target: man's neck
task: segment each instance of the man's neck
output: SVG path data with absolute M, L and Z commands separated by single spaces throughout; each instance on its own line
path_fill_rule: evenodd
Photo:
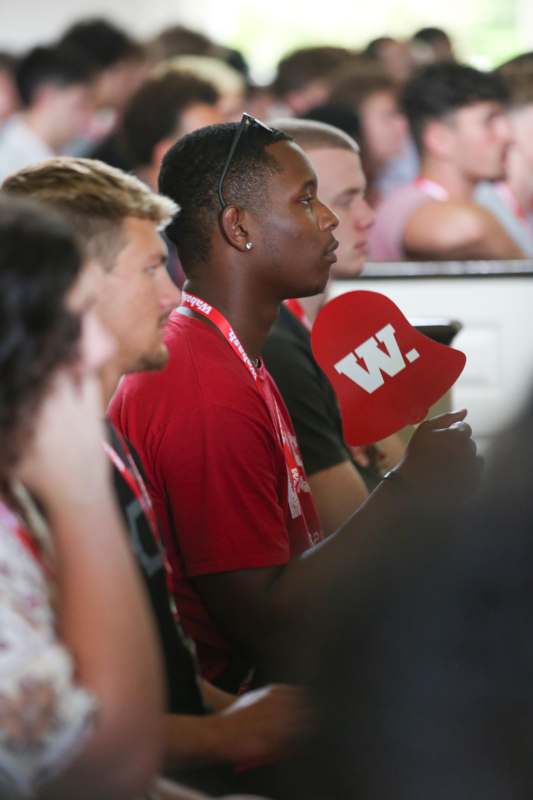
M 313 324 L 319 312 L 327 299 L 327 290 L 319 294 L 308 297 L 300 298 L 299 301 L 310 323 Z
M 444 189 L 448 194 L 448 199 L 452 201 L 461 202 L 471 202 L 476 183 L 467 176 L 457 167 L 453 164 L 435 159 L 430 156 L 425 156 L 422 160 L 419 177 L 436 183 Z
M 117 389 L 123 373 L 122 367 L 115 358 L 110 360 L 112 361 L 107 362 L 101 370 L 99 374 L 102 393 L 102 398 L 104 406 L 104 409 L 107 409 Z
M 280 302 L 276 300 L 267 300 L 258 292 L 248 287 L 239 287 L 222 285 L 212 286 L 209 281 L 193 280 L 188 280 L 183 287 L 185 291 L 197 296 L 216 308 L 228 321 L 234 330 L 249 358 L 255 361 L 260 355 L 264 344 L 277 314 Z

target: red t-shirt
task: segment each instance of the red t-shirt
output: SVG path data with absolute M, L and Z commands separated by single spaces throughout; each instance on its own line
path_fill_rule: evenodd
M 274 382 L 264 366 L 259 367 L 257 383 L 218 330 L 202 320 L 174 313 L 169 321 L 166 338 L 170 356 L 168 366 L 160 372 L 134 374 L 124 379 L 110 407 L 110 418 L 141 456 L 170 566 L 169 587 L 179 610 L 182 625 L 197 645 L 202 674 L 210 680 L 224 672 L 230 660 L 232 646 L 211 617 L 188 578 L 200 575 L 282 565 L 323 538 L 289 415 Z M 274 424 L 275 414 L 274 399 L 289 430 L 300 474 L 297 499 L 290 481 L 279 434 Z

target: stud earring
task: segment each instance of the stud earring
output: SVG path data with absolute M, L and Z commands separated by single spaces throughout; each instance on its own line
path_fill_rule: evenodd
M 247 251 L 251 251 L 252 250 L 254 246 L 253 242 L 249 241 L 245 243 L 245 248 Z

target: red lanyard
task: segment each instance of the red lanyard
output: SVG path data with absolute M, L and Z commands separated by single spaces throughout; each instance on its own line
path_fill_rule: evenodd
M 182 295 L 181 306 L 188 308 L 212 322 L 217 327 L 240 360 L 249 371 L 264 399 L 272 419 L 274 426 L 278 433 L 283 450 L 288 473 L 295 493 L 299 497 L 300 483 L 300 472 L 294 451 L 290 442 L 290 432 L 283 420 L 274 396 L 271 397 L 276 416 L 273 416 L 263 390 L 259 387 L 257 371 L 244 349 L 232 327 L 223 315 L 214 307 L 194 295 L 183 291 Z
M 415 185 L 431 198 L 440 201 L 445 201 L 449 199 L 449 192 L 437 182 L 426 178 L 420 177 L 415 180 Z
M 308 331 L 311 331 L 312 325 L 300 301 L 296 299 L 288 299 L 283 302 L 286 307 L 298 320 Z
M 126 442 L 122 438 L 118 431 L 114 430 L 115 434 L 121 443 L 127 459 L 128 464 L 126 465 L 121 457 L 113 447 L 106 441 L 103 442 L 104 449 L 109 459 L 116 468 L 133 493 L 140 505 L 142 510 L 146 516 L 152 532 L 156 540 L 159 541 L 158 530 L 155 514 L 151 500 L 142 477 L 133 458 L 129 452 Z

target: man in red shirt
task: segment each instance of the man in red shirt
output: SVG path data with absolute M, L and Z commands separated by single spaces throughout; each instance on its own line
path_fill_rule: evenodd
M 470 428 L 462 422 L 466 412 L 447 415 L 420 427 L 397 474 L 398 481 L 385 481 L 366 504 L 338 533 L 317 548 L 322 536 L 289 416 L 259 354 L 282 299 L 316 294 L 324 289 L 335 254 L 337 217 L 318 199 L 316 175 L 303 152 L 283 133 L 271 130 L 246 116 L 240 124 L 215 125 L 195 132 L 178 141 L 163 159 L 159 189 L 180 204 L 181 212 L 166 231 L 178 248 L 187 276 L 185 303 L 172 315 L 165 340 L 171 357 L 165 371 L 126 377 L 111 407 L 111 418 L 141 454 L 172 571 L 171 586 L 185 628 L 196 642 L 203 674 L 225 689 L 237 689 L 251 667 L 267 669 L 313 597 L 331 589 L 339 569 L 366 557 L 369 539 L 378 544 L 400 516 L 418 512 L 434 486 L 446 486 L 446 499 L 466 493 L 478 471 Z

